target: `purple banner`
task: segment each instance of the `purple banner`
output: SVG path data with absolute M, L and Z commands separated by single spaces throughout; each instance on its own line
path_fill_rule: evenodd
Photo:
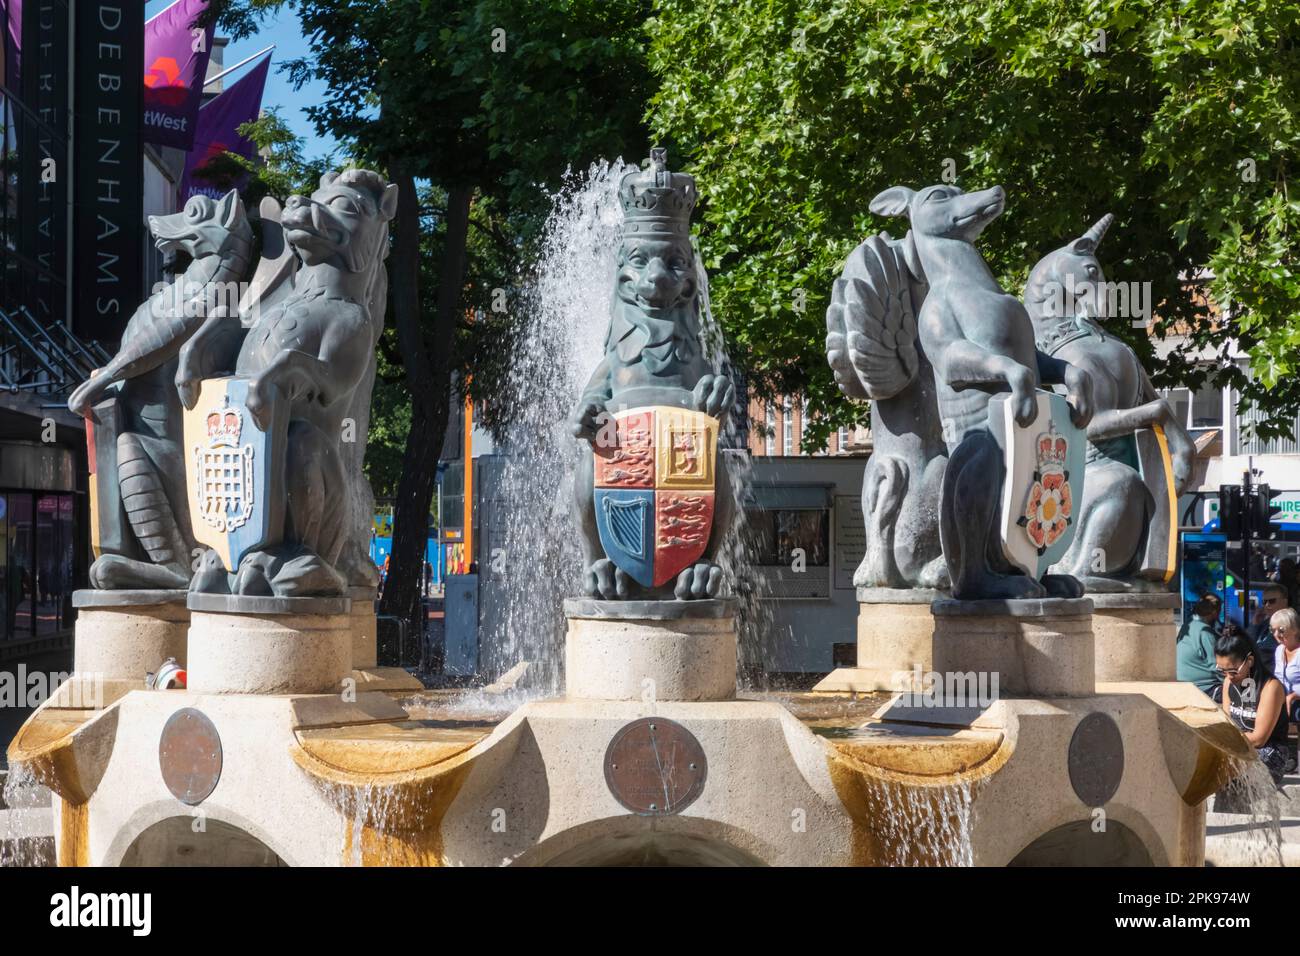
M 237 133 L 240 126 L 258 118 L 271 58 L 269 54 L 247 74 L 199 110 L 194 144 L 188 156 L 180 188 L 179 204 L 183 206 L 193 195 L 201 194 L 219 198 L 229 189 L 204 181 L 201 168 L 212 158 L 226 152 L 235 153 L 251 160 L 256 152 L 255 143 Z M 242 187 L 242 182 L 234 184 Z
M 213 40 L 213 25 L 200 31 L 194 24 L 207 7 L 207 0 L 178 0 L 145 24 L 145 52 L 143 137 L 147 142 L 187 150 L 192 147 L 195 136 L 196 118 L 199 108 Z

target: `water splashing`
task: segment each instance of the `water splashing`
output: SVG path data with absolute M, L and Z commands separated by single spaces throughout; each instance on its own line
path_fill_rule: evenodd
M 54 843 L 51 835 L 52 819 L 51 796 L 49 790 L 40 784 L 25 763 L 11 764 L 4 784 L 0 810 L 3 810 L 4 824 L 0 831 L 0 867 L 24 867 L 53 865 L 54 860 Z
M 573 475 L 581 448 L 567 424 L 569 415 L 588 376 L 603 358 L 622 213 L 617 194 L 618 180 L 634 167 L 619 161 L 594 163 L 584 176 L 571 174 L 558 194 L 545 227 L 539 255 L 523 296 L 526 319 L 500 401 L 506 426 L 500 438 L 504 457 L 496 491 L 500 546 L 504 553 L 504 573 L 489 571 L 499 607 L 484 623 L 480 671 L 492 677 L 503 673 L 519 661 L 530 661 L 541 673 L 533 679 L 531 693 L 547 696 L 560 692 L 560 665 L 565 627 L 561 601 L 578 593 L 582 567 L 572 516 Z

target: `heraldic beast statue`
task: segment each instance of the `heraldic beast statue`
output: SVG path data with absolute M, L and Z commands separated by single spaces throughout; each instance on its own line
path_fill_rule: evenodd
M 575 478 L 576 508 L 584 557 L 584 591 L 589 596 L 610 600 L 649 598 L 701 599 L 718 596 L 723 574 L 713 559 L 735 508 L 723 458 L 718 451 L 719 428 L 735 397 L 732 382 L 712 368 L 702 349 L 700 329 L 700 272 L 688 231 L 697 196 L 693 177 L 667 170 L 665 149 L 655 148 L 647 168 L 624 175 L 619 190 L 624 216 L 604 359 L 597 365 L 572 414 L 573 433 L 590 444 L 590 454 L 582 453 Z
M 396 210 L 397 188 L 372 171 L 354 169 L 324 175 L 312 196 L 290 196 L 280 219 L 284 247 L 277 247 L 272 215 L 264 257 L 237 314 L 218 309 L 181 351 L 176 386 L 185 408 L 185 459 L 196 538 L 207 547 L 191 585 L 191 592 L 284 598 L 342 596 L 349 587 L 374 587 L 377 574 L 366 553 L 371 502 L 362 470 L 377 340 L 385 320 L 387 225 Z
M 984 228 L 1002 213 L 1006 198 L 1000 186 L 971 194 L 943 183 L 916 191 L 905 187 L 888 188 L 873 199 L 870 209 L 881 216 L 907 216 L 912 230 L 901 244 L 884 237 L 864 243 L 850 258 L 828 311 L 827 356 L 841 388 L 852 395 L 874 398 L 887 441 L 876 451 L 864 490 L 864 510 L 872 527 L 866 565 L 856 580 L 867 584 L 936 586 L 943 582 L 934 567 L 935 497 L 938 490 L 937 530 L 953 598 L 961 600 L 1078 597 L 1084 588 L 1071 575 L 1046 573 L 1074 540 L 1075 502 L 1083 492 L 1085 430 L 1092 416 L 1091 378 L 1083 369 L 1038 349 L 1026 307 L 1000 287 L 974 243 Z M 1048 384 L 1064 385 L 1066 398 L 1044 390 Z M 893 401 L 913 388 L 905 408 Z
M 86 417 L 92 458 L 92 533 L 97 556 L 88 573 L 92 589 L 185 589 L 191 581 L 191 561 L 196 543 L 191 531 L 181 447 L 181 406 L 173 385 L 180 351 L 226 291 L 245 279 L 252 256 L 253 233 L 235 189 L 218 201 L 195 195 L 178 214 L 148 217 L 156 247 L 169 257 L 182 252 L 190 261 L 184 272 L 144 301 L 127 323 L 118 353 L 68 398 L 71 412 Z
M 1190 482 L 1196 448 L 1169 403 L 1157 393 L 1132 347 L 1100 326 L 1110 310 L 1108 287 L 1095 252 L 1114 217 L 1107 214 L 1083 234 L 1040 260 L 1031 271 L 1025 290 L 1025 303 L 1034 324 L 1038 350 L 1087 371 L 1093 382 L 1095 413 L 1087 428 L 1088 482 L 1079 508 L 1079 534 L 1056 568 L 1083 580 L 1089 592 L 1166 591 L 1175 571 L 1178 528 L 1177 500 Z

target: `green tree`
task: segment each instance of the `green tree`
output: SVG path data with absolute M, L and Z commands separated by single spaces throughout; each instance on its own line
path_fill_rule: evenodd
M 1187 333 L 1188 344 L 1162 362 L 1155 361 L 1153 336 L 1120 320 L 1112 324 L 1156 370 L 1157 384 L 1199 384 L 1207 373 L 1190 362 L 1190 353 L 1207 345 L 1226 355 L 1229 336 L 1250 352 L 1252 381 L 1228 364 L 1213 375 L 1272 416 L 1267 432 L 1286 428 L 1300 405 L 1300 294 L 1295 239 L 1300 203 L 1288 197 L 1289 166 L 1296 160 L 1300 6 L 1295 0 L 1128 0 L 977 0 L 726 0 L 660 0 L 649 28 L 651 65 L 661 81 L 650 112 L 652 128 L 692 158 L 703 196 L 700 234 L 716 310 L 759 396 L 805 392 L 815 416 L 814 441 L 865 411 L 839 397 L 822 354 L 823 318 L 832 283 L 849 251 L 867 235 L 883 228 L 901 236 L 907 223 L 873 217 L 867 204 L 881 188 L 938 182 L 949 169 L 964 188 L 1005 185 L 1009 209 L 980 239 L 986 257 L 1007 288 L 1019 292 L 1033 262 L 1109 210 L 1117 219 L 1100 252 L 1109 280 L 1151 282 L 1159 335 Z M 1216 318 L 1202 304 L 1206 292 L 1222 311 Z
M 528 229 L 511 229 L 545 210 L 545 194 L 571 164 L 585 167 L 594 157 L 637 154 L 644 148 L 643 110 L 649 91 L 640 31 L 649 2 L 611 4 L 593 0 L 232 0 L 218 11 L 218 26 L 236 36 L 249 34 L 273 9 L 294 8 L 316 51 L 312 58 L 288 64 L 293 79 L 322 81 L 327 92 L 308 112 L 319 130 L 347 143 L 357 158 L 378 165 L 402 189 L 388 263 L 393 333 L 384 353 L 401 366 L 410 404 L 410 421 L 395 494 L 394 543 L 382 611 L 411 618 L 416 610 L 429 510 L 457 364 L 473 378 L 476 360 L 503 361 L 502 344 L 476 327 L 493 328 L 490 309 L 479 324 L 467 321 L 480 301 L 513 283 Z M 490 277 L 470 258 L 490 248 L 480 264 L 515 260 L 512 268 Z

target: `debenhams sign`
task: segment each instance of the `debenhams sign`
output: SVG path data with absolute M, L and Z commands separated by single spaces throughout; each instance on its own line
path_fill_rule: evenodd
M 74 172 L 76 200 L 74 208 L 74 329 L 82 336 L 114 343 L 143 293 L 143 238 L 141 124 L 143 92 L 143 3 L 138 0 L 77 0 L 76 17 Z

